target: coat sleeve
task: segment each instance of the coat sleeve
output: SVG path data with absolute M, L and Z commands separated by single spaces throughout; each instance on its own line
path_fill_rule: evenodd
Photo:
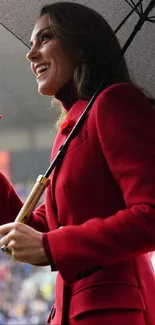
M 19 197 L 10 181 L 0 172 L 0 225 L 4 224 L 9 223 L 14 221 L 18 213 L 22 207 L 23 206 L 23 202 L 22 201 Z M 29 225 L 39 231 L 44 232 L 48 231 L 49 229 L 46 220 L 45 207 L 43 203 L 41 206 L 37 208 L 31 216 L 28 223 Z
M 55 264 L 60 272 L 66 283 L 72 283 L 78 279 L 78 274 L 83 273 L 98 266 L 111 266 L 122 261 L 150 251 L 155 250 L 155 113 L 147 98 L 143 95 L 141 91 L 132 85 L 125 83 L 112 86 L 100 94 L 94 105 L 97 131 L 102 150 L 111 171 L 122 192 L 126 205 L 126 209 L 117 212 L 116 214 L 104 219 L 100 216 L 89 220 L 81 225 L 69 226 L 47 233 L 47 237 L 51 253 Z

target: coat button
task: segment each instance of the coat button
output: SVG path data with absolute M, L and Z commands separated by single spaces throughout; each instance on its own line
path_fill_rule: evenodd
M 55 315 L 56 311 L 56 308 L 54 306 L 51 311 L 51 319 L 53 319 Z

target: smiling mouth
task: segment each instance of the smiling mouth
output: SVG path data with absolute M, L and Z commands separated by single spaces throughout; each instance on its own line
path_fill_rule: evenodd
M 50 67 L 50 65 L 46 64 L 47 65 L 43 65 L 37 68 L 36 71 L 37 78 L 38 78 L 42 75 L 46 73 Z
M 39 74 L 38 74 L 36 78 L 38 79 L 46 73 L 48 69 L 44 71 Z

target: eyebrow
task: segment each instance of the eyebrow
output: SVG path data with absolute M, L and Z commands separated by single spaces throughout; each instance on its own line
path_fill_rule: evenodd
M 49 26 L 47 27 L 46 27 L 38 31 L 35 37 L 37 38 L 41 37 L 40 36 L 45 30 L 50 29 L 51 31 L 51 27 Z M 33 44 L 34 43 L 30 40 L 29 44 L 30 46 L 30 48 Z

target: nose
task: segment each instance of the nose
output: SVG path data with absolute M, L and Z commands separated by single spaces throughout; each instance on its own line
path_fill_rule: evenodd
M 32 62 L 36 61 L 39 56 L 39 53 L 37 49 L 35 48 L 37 47 L 32 47 L 29 51 L 26 56 L 27 60 L 30 60 L 28 61 Z

